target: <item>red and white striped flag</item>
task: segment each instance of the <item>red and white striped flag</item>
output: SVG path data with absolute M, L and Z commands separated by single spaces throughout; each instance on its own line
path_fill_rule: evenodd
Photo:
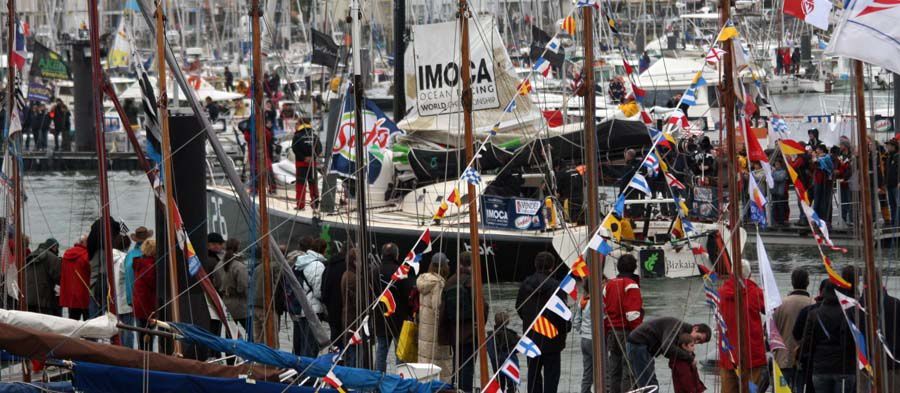
M 520 382 L 520 371 L 519 366 L 512 361 L 512 359 L 507 359 L 504 363 L 500 370 L 502 373 L 511 379 L 517 384 L 521 383 Z

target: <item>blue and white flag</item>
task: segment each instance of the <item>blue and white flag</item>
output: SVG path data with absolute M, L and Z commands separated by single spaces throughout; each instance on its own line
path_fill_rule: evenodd
M 613 207 L 613 212 L 619 217 L 624 217 L 625 198 L 625 194 L 620 194 L 617 199 Z
M 355 98 L 349 89 L 344 98 L 344 103 L 340 121 L 335 137 L 329 173 L 337 174 L 349 178 L 355 178 L 356 167 L 355 162 Z M 377 169 L 373 167 L 371 159 L 376 156 L 370 153 L 390 148 L 395 136 L 403 133 L 389 117 L 371 100 L 364 99 L 365 108 L 362 112 L 364 124 L 363 134 L 364 138 L 364 150 L 368 152 L 368 157 L 370 161 L 369 172 L 375 172 L 374 177 L 371 173 L 368 178 L 370 182 L 378 177 L 376 172 L 380 172 L 380 161 Z
M 660 168 L 660 163 L 657 154 L 653 150 L 647 157 L 641 166 L 648 169 L 648 175 L 654 177 L 658 175 Z
M 534 71 L 539 73 L 545 77 L 549 76 L 551 70 L 551 66 L 550 62 L 543 57 L 539 57 L 535 62 L 533 67 Z
M 548 300 L 547 309 L 559 316 L 565 320 L 571 320 L 573 314 L 571 310 L 563 299 L 557 296 L 551 296 L 549 302 Z
M 652 196 L 652 193 L 646 180 L 644 176 L 636 173 L 629 182 L 627 186 L 635 189 L 642 192 L 648 196 Z
M 555 53 L 559 53 L 560 48 L 561 48 L 560 44 L 560 40 L 558 38 L 554 37 L 547 43 L 546 48 L 547 50 L 552 52 Z
M 473 185 L 479 185 L 481 182 L 481 178 L 479 172 L 475 168 L 470 166 L 462 173 L 461 180 Z
M 529 338 L 526 336 L 522 336 L 516 346 L 516 350 L 521 353 L 530 358 L 533 358 L 541 355 L 541 352 L 537 345 Z
M 696 104 L 696 92 L 695 88 L 691 87 L 686 90 L 683 95 L 682 98 L 681 102 L 686 105 L 691 106 L 695 106 Z
M 504 112 L 509 113 L 513 112 L 516 108 L 517 106 L 515 97 L 514 97 L 505 108 L 504 111 Z
M 596 0 L 576 0 L 576 7 L 586 7 L 591 6 L 595 8 L 599 9 L 599 5 Z

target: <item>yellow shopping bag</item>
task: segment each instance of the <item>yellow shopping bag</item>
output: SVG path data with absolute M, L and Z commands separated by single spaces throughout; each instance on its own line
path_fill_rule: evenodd
M 400 362 L 409 363 L 416 362 L 418 349 L 417 346 L 417 323 L 406 319 L 403 324 L 398 341 L 396 345 L 396 356 Z

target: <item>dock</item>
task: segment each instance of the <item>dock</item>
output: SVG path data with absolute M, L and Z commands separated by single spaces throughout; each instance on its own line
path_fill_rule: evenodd
M 27 152 L 23 154 L 23 161 L 24 171 L 29 172 L 53 172 L 62 171 L 97 170 L 97 153 L 88 151 L 80 152 L 73 152 L 51 151 L 47 151 L 41 151 Z M 135 170 L 139 167 L 136 155 L 132 152 L 110 152 L 107 154 L 108 160 L 108 170 Z

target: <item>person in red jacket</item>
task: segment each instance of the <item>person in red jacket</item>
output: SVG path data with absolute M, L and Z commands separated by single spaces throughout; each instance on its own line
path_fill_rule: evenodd
M 763 291 L 750 277 L 752 269 L 748 260 L 742 260 L 742 266 L 744 278 L 742 291 L 744 304 L 744 319 L 747 323 L 744 332 L 748 348 L 741 352 L 744 359 L 745 367 L 749 368 L 749 377 L 751 382 L 759 385 L 762 372 L 767 365 L 766 352 L 761 315 L 765 312 Z M 735 303 L 736 289 L 736 279 L 727 279 L 719 290 L 720 296 L 720 309 L 727 327 L 727 337 L 730 343 L 735 348 L 738 344 L 737 312 Z M 720 374 L 722 382 L 722 393 L 738 393 L 740 389 L 739 379 L 736 372 L 736 366 L 731 360 L 731 355 L 722 350 L 721 343 L 718 347 L 720 352 L 719 357 Z M 738 352 L 734 350 L 733 355 L 738 357 Z
M 699 376 L 698 370 L 694 361 L 673 357 L 669 359 L 669 366 L 672 372 L 672 381 L 674 389 L 674 393 L 703 393 L 706 388 Z M 690 334 L 685 333 L 680 335 L 677 339 L 676 345 L 687 352 L 694 354 L 695 342 L 693 338 Z
M 609 354 L 607 376 L 611 392 L 615 393 L 629 391 L 634 377 L 625 372 L 625 347 L 628 334 L 643 322 L 643 305 L 639 282 L 640 278 L 635 273 L 637 266 L 636 258 L 630 254 L 623 254 L 617 261 L 617 269 L 619 273 L 615 278 L 607 281 L 603 291 L 604 315 L 603 323 Z
M 146 239 L 141 247 L 142 257 L 133 259 L 133 265 L 135 281 L 133 288 L 133 313 L 139 327 L 147 327 L 149 318 L 156 317 L 157 301 L 157 293 L 155 265 L 157 252 L 156 241 L 152 239 Z M 152 341 L 153 337 L 149 336 L 150 341 L 145 344 L 145 334 L 139 333 L 138 347 L 147 350 L 152 350 Z
M 59 295 L 59 305 L 68 309 L 68 317 L 75 320 L 88 319 L 88 311 L 90 299 L 89 283 L 90 279 L 90 262 L 86 245 L 87 236 L 82 236 L 73 247 L 65 251 L 62 257 Z

